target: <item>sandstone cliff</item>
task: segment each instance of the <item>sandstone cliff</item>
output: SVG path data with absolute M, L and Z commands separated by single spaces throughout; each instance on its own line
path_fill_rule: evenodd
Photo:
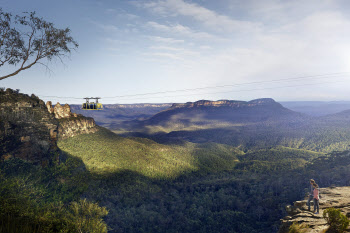
M 45 165 L 51 160 L 54 153 L 49 153 L 57 151 L 58 122 L 53 115 L 48 112 L 43 101 L 34 95 L 30 96 L 19 93 L 8 88 L 6 91 L 0 90 L 0 158 L 4 159 L 12 157 L 16 157 Z
M 166 108 L 171 107 L 172 104 L 165 103 L 161 104 L 143 103 L 145 104 L 109 104 L 103 105 L 107 108 L 132 108 L 136 109 L 141 108 Z
M 29 96 L 10 89 L 4 90 L 0 89 L 0 159 L 7 159 L 13 157 L 19 158 L 44 165 L 48 164 L 54 159 L 58 159 L 60 153 L 57 147 L 57 140 L 75 136 L 81 134 L 98 132 L 98 129 L 93 118 L 88 118 L 71 112 L 69 104 L 63 106 L 58 103 L 53 107 L 50 101 L 46 104 L 35 95 Z
M 94 133 L 98 131 L 96 124 L 93 118 L 85 117 L 79 114 L 72 113 L 69 105 L 67 103 L 63 106 L 58 102 L 53 108 L 51 101 L 47 101 L 46 105 L 48 112 L 53 113 L 56 119 L 58 119 L 59 124 L 58 131 L 58 138 L 63 139 L 76 136 L 76 135 L 83 134 Z
M 278 233 L 288 233 L 289 228 L 294 222 L 307 224 L 310 228 L 305 231 L 308 233 L 320 233 L 327 229 L 328 227 L 324 218 L 323 217 L 323 211 L 326 209 L 331 207 L 340 209 L 343 214 L 350 218 L 350 187 L 335 187 L 333 188 L 321 188 L 320 191 L 321 195 L 320 204 L 320 214 L 315 214 L 307 210 L 306 199 L 301 201 L 296 201 L 293 206 L 287 206 L 286 209 L 288 214 L 285 218 L 281 219 L 281 227 Z M 350 228 L 346 231 L 350 233 Z M 311 209 L 313 211 L 313 204 Z
M 204 107 L 202 106 L 209 107 L 238 107 L 236 108 L 243 107 L 253 107 L 263 105 L 268 105 L 275 104 L 280 105 L 272 99 L 268 98 L 263 98 L 265 99 L 258 99 L 247 102 L 243 101 L 227 100 L 220 100 L 216 101 L 202 100 L 194 102 L 180 103 L 176 103 L 171 106 L 172 109 L 177 108 L 187 108 Z

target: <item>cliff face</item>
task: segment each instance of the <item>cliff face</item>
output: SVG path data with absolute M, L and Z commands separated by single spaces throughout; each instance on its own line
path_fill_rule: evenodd
M 45 103 L 37 97 L 33 95 L 29 96 L 10 89 L 5 90 L 7 91 L 0 90 L 0 159 L 8 159 L 12 157 L 20 158 L 29 161 L 45 165 L 54 159 L 58 159 L 59 151 L 57 147 L 57 140 L 75 136 L 81 134 L 98 132 L 94 119 L 85 117 L 71 112 L 69 105 L 62 106 L 58 103 L 53 108 L 51 102 Z
M 113 109 L 114 108 L 136 108 L 134 109 L 143 108 L 166 108 L 171 107 L 171 104 L 166 103 L 162 104 L 155 104 L 149 103 L 151 104 L 145 103 L 143 104 L 105 104 L 104 107 Z
M 98 131 L 98 129 L 93 118 L 85 117 L 79 114 L 72 113 L 69 105 L 67 103 L 63 106 L 58 103 L 52 108 L 52 104 L 49 100 L 46 105 L 48 112 L 53 113 L 56 119 L 58 119 L 59 124 L 58 131 L 58 138 L 63 139 L 76 136 L 76 135 L 83 134 L 94 133 Z
M 341 210 L 341 212 L 349 218 L 350 216 L 350 187 L 337 187 L 333 188 L 321 188 L 320 191 L 321 195 L 320 202 L 320 211 L 317 215 L 307 210 L 308 208 L 306 204 L 307 200 L 296 201 L 293 206 L 287 206 L 286 208 L 288 215 L 281 220 L 281 225 L 279 233 L 288 233 L 288 229 L 294 222 L 307 224 L 310 228 L 306 230 L 306 233 L 318 233 L 328 228 L 325 220 L 323 217 L 323 211 L 328 208 L 333 207 Z M 313 210 L 313 202 L 310 209 Z M 349 228 L 346 232 L 350 232 Z
M 212 101 L 206 100 L 202 100 L 194 102 L 189 102 L 182 104 L 174 104 L 170 107 L 173 109 L 176 108 L 186 108 L 207 107 L 237 107 L 235 108 L 244 107 L 253 107 L 263 105 L 268 105 L 275 104 L 280 105 L 273 100 L 273 99 L 266 98 L 264 99 L 260 99 L 254 100 L 247 102 L 243 101 L 225 100 Z
M 33 95 L 30 98 L 28 95 L 20 94 L 8 88 L 6 91 L 0 91 L 0 158 L 5 159 L 13 157 L 16 157 L 45 165 L 53 158 L 53 152 L 57 151 L 58 127 L 58 122 L 53 115 L 48 112 L 43 101 Z

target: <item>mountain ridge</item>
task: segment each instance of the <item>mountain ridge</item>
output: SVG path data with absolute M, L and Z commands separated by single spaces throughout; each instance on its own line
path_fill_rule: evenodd
M 246 107 L 253 107 L 259 105 L 264 105 L 278 103 L 271 98 L 260 98 L 258 99 L 253 100 L 246 102 L 248 101 L 230 100 L 219 100 L 215 101 L 205 100 L 200 100 L 195 102 L 179 103 L 175 103 L 172 105 L 170 109 L 177 108 L 188 108 L 205 106 L 208 107 Z
M 295 112 L 284 107 L 272 99 L 268 98 L 258 99 L 248 101 L 222 100 L 216 101 L 201 100 L 196 102 L 190 102 L 183 104 L 175 104 L 170 108 L 160 112 L 148 119 L 147 119 L 140 123 L 144 125 L 157 125 L 169 127 L 171 125 L 182 125 L 185 127 L 192 125 L 197 125 L 216 124 L 219 122 L 236 123 L 245 123 L 243 124 L 251 123 L 291 119 L 295 120 L 296 119 L 307 118 L 307 116 L 303 114 Z

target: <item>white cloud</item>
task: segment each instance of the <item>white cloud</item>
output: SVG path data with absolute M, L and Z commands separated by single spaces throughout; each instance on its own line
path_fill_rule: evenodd
M 174 44 L 183 43 L 186 41 L 184 40 L 178 39 L 166 37 L 154 36 L 149 36 L 150 39 L 156 42 L 164 43 L 169 44 Z
M 159 0 L 156 1 L 140 4 L 145 8 L 152 10 L 155 14 L 162 15 L 166 17 L 171 16 L 184 16 L 189 17 L 214 30 L 217 30 L 223 32 L 231 32 L 238 31 L 242 32 L 244 31 L 248 32 L 255 31 L 259 30 L 261 24 L 254 22 L 240 20 L 236 20 L 224 15 L 219 14 L 212 10 L 206 8 L 194 3 L 189 3 L 182 0 Z
M 148 38 L 142 58 L 149 61 L 148 65 L 155 67 L 162 66 L 164 76 L 172 87 L 180 88 L 183 82 L 189 87 L 207 86 L 268 80 L 293 77 L 346 71 L 350 71 L 350 31 L 345 29 L 350 28 L 350 20 L 339 10 L 332 9 L 313 10 L 309 6 L 299 14 L 297 10 L 302 2 L 298 0 L 284 4 L 278 0 L 266 0 L 272 4 L 264 9 L 255 9 L 259 14 L 259 24 L 235 20 L 193 3 L 189 3 L 182 0 L 167 0 L 143 3 L 142 6 L 160 14 L 165 18 L 153 17 L 146 17 L 141 28 L 148 34 Z M 243 98 L 276 97 L 281 96 L 285 99 L 292 98 L 296 92 L 290 92 L 286 89 L 273 89 L 275 90 L 240 93 L 240 96 L 252 96 Z M 316 86 L 314 91 L 310 86 L 299 88 L 298 95 L 302 100 L 307 95 L 311 99 L 316 96 L 331 96 L 326 87 L 331 85 Z M 309 80 L 309 84 L 317 83 L 317 79 Z M 258 19 L 253 17 L 246 17 L 253 22 Z M 296 83 L 279 83 L 282 85 L 293 85 Z M 342 90 L 339 94 L 345 96 L 346 92 Z M 241 12 L 246 16 L 252 12 Z M 195 24 L 193 19 L 201 23 L 201 25 Z M 224 34 L 219 32 L 223 30 L 229 32 Z M 271 9 L 271 16 L 267 9 Z M 320 4 L 326 5 L 323 0 Z M 277 20 L 280 14 L 281 21 Z M 219 31 L 212 30 L 217 27 Z M 259 88 L 262 86 L 256 86 L 252 88 Z M 245 6 L 246 11 L 250 6 Z M 344 86 L 350 85 L 349 81 Z
M 167 46 L 151 46 L 150 49 L 161 50 L 177 51 L 184 51 L 184 48 L 173 47 Z
M 212 49 L 212 47 L 207 45 L 204 45 L 199 47 L 202 49 Z
M 180 56 L 176 54 L 172 53 L 160 52 L 155 52 L 153 53 L 145 54 L 145 55 L 158 57 L 162 57 L 169 58 L 171 59 L 184 61 L 184 59 Z
M 152 21 L 150 21 L 145 25 L 156 30 L 169 34 L 185 36 L 189 38 L 200 40 L 214 40 L 218 42 L 221 41 L 225 41 L 225 39 L 212 34 L 206 32 L 196 31 L 195 31 L 188 27 L 180 24 L 170 25 L 159 24 L 159 23 Z
M 177 47 L 166 46 L 158 45 L 153 45 L 155 46 L 150 46 L 150 50 L 155 52 L 147 53 L 143 54 L 149 56 L 162 57 L 167 58 L 175 60 L 181 60 L 183 64 L 182 65 L 188 66 L 188 65 L 194 58 L 198 58 L 200 54 L 198 51 L 196 51 L 182 47 L 181 48 Z

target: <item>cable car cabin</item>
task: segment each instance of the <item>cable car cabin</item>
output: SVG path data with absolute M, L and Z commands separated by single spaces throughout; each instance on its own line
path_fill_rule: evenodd
M 92 97 L 90 98 L 84 98 L 86 99 L 86 103 L 83 103 L 82 108 L 84 110 L 101 110 L 103 109 L 103 105 L 102 104 L 98 102 L 99 97 L 94 98 Z M 90 102 L 90 99 L 94 99 L 96 100 L 96 104 L 95 102 Z
M 82 107 L 83 110 L 102 110 L 103 108 L 102 104 L 100 103 L 96 103 L 92 102 L 90 103 L 84 103 Z

